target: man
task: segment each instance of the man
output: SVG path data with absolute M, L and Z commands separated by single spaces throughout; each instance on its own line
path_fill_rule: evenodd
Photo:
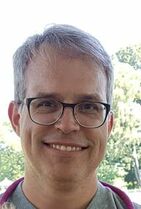
M 20 138 L 25 159 L 25 172 L 24 179 L 21 179 L 14 183 L 2 197 L 1 204 L 7 201 L 13 203 L 17 209 L 22 209 L 24 208 L 33 209 L 37 208 L 42 209 L 108 209 L 136 208 L 124 193 L 116 188 L 98 181 L 96 173 L 97 168 L 104 157 L 107 141 L 113 126 L 113 114 L 110 107 L 112 99 L 113 79 L 113 71 L 110 59 L 98 40 L 86 33 L 72 26 L 64 25 L 53 25 L 42 34 L 31 37 L 16 51 L 14 58 L 15 100 L 10 103 L 8 112 L 11 123 L 15 131 Z

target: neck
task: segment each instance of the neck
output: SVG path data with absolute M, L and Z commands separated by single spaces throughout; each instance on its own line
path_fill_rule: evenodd
M 25 176 L 25 179 L 23 185 L 23 191 L 25 195 L 31 202 L 34 205 L 38 208 L 43 209 L 49 208 L 52 209 L 57 209 L 59 204 L 59 208 L 64 209 L 85 209 L 95 194 L 97 189 L 97 182 L 96 175 L 93 176 L 89 177 L 83 181 L 75 182 L 59 182 L 44 180 L 40 178 L 40 180 L 38 177 L 30 178 Z

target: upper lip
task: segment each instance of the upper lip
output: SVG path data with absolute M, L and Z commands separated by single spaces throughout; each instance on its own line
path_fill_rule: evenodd
M 68 146 L 75 147 L 86 148 L 89 146 L 87 145 L 77 143 L 67 142 L 56 141 L 50 142 L 43 141 L 45 142 L 42 143 L 50 145 L 52 144 L 59 145 Z

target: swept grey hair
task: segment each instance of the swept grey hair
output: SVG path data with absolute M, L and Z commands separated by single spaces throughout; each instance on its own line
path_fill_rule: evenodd
M 105 51 L 103 47 L 97 39 L 91 35 L 73 26 L 69 25 L 56 24 L 50 26 L 41 34 L 37 34 L 33 36 L 28 38 L 22 46 L 18 48 L 13 57 L 14 77 L 14 95 L 15 101 L 19 103 L 22 102 L 26 95 L 25 72 L 28 65 L 34 56 L 38 54 L 43 46 L 48 47 L 48 46 L 56 50 L 56 52 L 65 56 L 77 58 L 84 56 L 93 60 L 100 66 L 101 70 L 104 70 L 107 80 L 107 90 L 106 94 L 108 103 L 111 103 L 112 98 L 113 82 L 113 69 L 110 58 L 106 51 Z

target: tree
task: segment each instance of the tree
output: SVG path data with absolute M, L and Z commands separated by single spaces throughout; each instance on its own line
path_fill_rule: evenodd
M 134 70 L 130 65 L 113 61 L 116 76 L 115 80 L 113 109 L 115 117 L 116 122 L 112 133 L 108 143 L 108 147 L 106 157 L 103 163 L 100 168 L 100 178 L 105 179 L 111 182 L 113 182 L 116 178 L 121 176 L 123 179 L 125 175 L 125 180 L 127 180 L 126 176 L 128 175 L 128 183 L 133 186 L 140 185 L 141 183 L 140 175 L 139 175 L 141 167 L 141 135 L 139 134 L 141 130 L 141 106 L 139 102 L 136 101 L 140 101 L 141 93 L 141 70 Z M 105 171 L 106 174 L 101 173 L 101 171 Z M 132 170 L 132 176 L 129 174 Z M 113 171 L 116 174 L 113 177 Z M 131 180 L 129 182 L 129 175 Z M 109 166 L 109 172 L 108 168 Z M 134 172 L 134 178 L 133 176 Z
M 24 167 L 23 155 L 21 151 L 21 149 L 19 145 L 19 141 L 16 140 L 18 140 L 12 129 L 12 128 L 8 122 L 5 122 L 1 125 L 0 130 L 0 152 L 0 181 L 1 181 L 6 178 L 10 179 L 8 180 L 13 180 L 18 178 L 23 175 Z
M 8 180 L 13 180 L 18 178 L 22 176 L 23 175 L 24 167 L 23 156 L 21 151 L 17 151 L 12 148 L 13 147 L 8 146 L 3 142 L 1 140 L 0 145 L 0 177 L 0 181 L 1 181 L 6 178 L 10 179 Z
M 119 61 L 123 63 L 127 63 L 135 69 L 141 69 L 141 44 L 137 44 L 139 45 L 129 46 L 125 47 L 127 48 L 121 49 L 117 52 L 116 51 L 116 55 Z

